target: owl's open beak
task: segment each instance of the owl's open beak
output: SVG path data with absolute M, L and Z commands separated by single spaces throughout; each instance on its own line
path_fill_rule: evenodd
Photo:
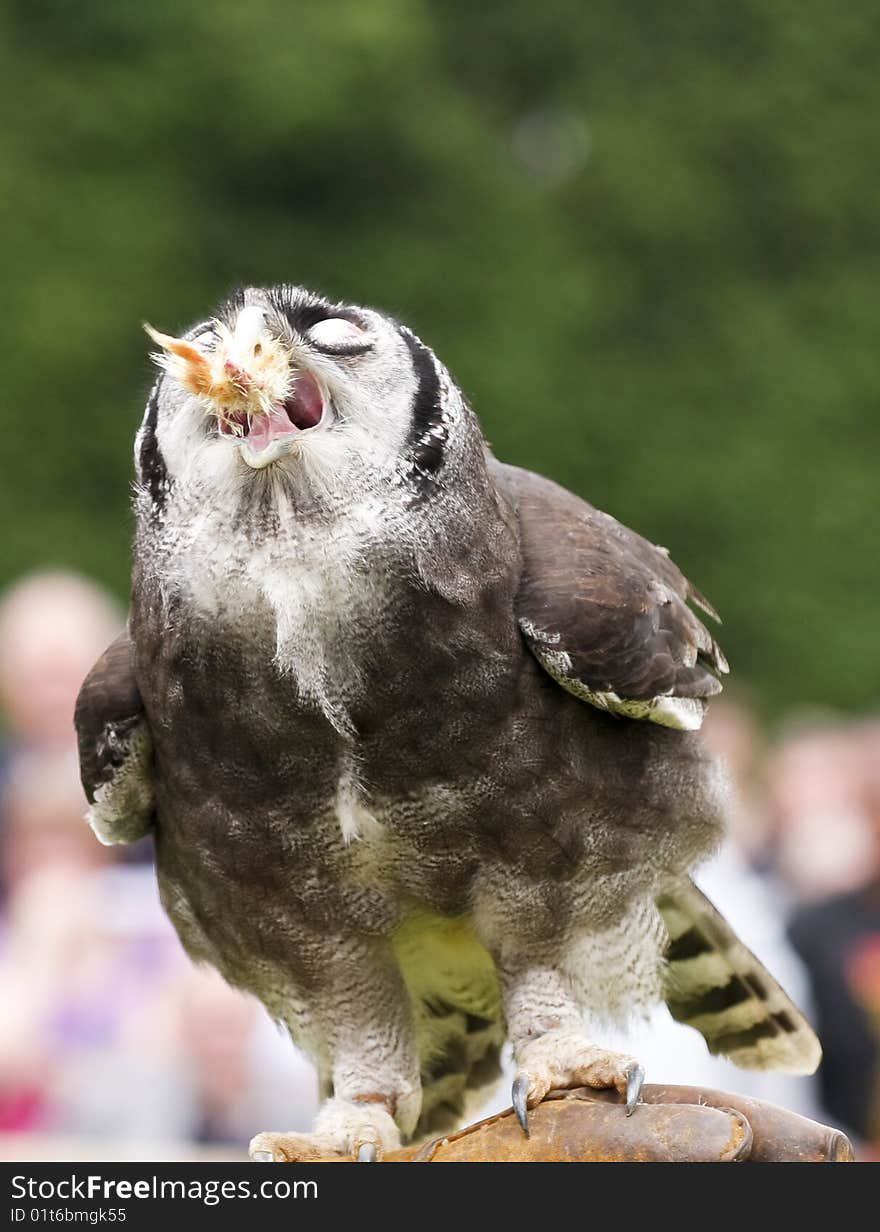
M 291 392 L 284 401 L 273 406 L 265 413 L 247 416 L 244 423 L 236 429 L 229 429 L 220 421 L 220 432 L 234 432 L 238 439 L 241 456 L 247 465 L 254 469 L 261 469 L 292 451 L 299 437 L 308 430 L 320 426 L 325 417 L 327 404 L 319 386 L 310 374 L 299 372 L 294 380 Z
M 219 433 L 238 440 L 243 461 L 259 470 L 290 451 L 298 435 L 320 425 L 325 419 L 328 401 L 314 376 L 291 364 L 291 358 L 277 338 L 256 327 L 251 310 L 244 309 L 234 331 L 217 326 L 217 347 L 209 351 L 190 341 L 165 334 L 145 324 L 145 331 L 162 350 L 159 362 L 183 388 L 205 400 L 216 417 Z

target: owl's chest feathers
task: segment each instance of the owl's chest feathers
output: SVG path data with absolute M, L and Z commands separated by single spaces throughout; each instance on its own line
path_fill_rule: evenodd
M 189 527 L 171 537 L 165 551 L 141 562 L 140 575 L 147 579 L 152 627 L 147 643 L 157 646 L 164 671 L 149 671 L 152 715 L 159 719 L 168 756 L 168 808 L 176 815 L 175 799 L 197 782 L 197 794 L 216 799 L 221 812 L 264 828 L 270 844 L 304 843 L 317 845 L 325 862 L 339 843 L 362 863 L 373 848 L 386 850 L 392 831 L 406 847 L 429 805 L 431 786 L 461 772 L 455 747 L 464 741 L 477 764 L 482 730 L 500 729 L 499 701 L 509 694 L 519 639 L 513 619 L 506 619 L 508 580 L 486 582 L 487 569 L 475 569 L 468 558 L 436 547 L 429 565 L 456 584 L 453 596 L 439 594 L 402 528 L 351 519 L 344 527 L 300 528 L 259 538 L 202 522 L 196 534 Z M 396 800 L 427 794 L 424 804 L 394 814 Z M 203 822 L 194 816 L 183 824 L 199 827 Z M 182 767 L 181 741 L 190 751 Z
M 260 540 L 203 526 L 198 535 L 178 535 L 162 571 L 161 584 L 202 627 L 210 627 L 213 634 L 245 649 L 249 663 L 289 680 L 291 691 L 307 709 L 319 711 L 342 736 L 351 732 L 350 710 L 364 688 L 364 666 L 391 619 L 395 589 L 404 583 L 394 575 L 402 569 L 375 541 L 375 527 L 369 519 L 360 519 L 340 528 L 282 529 Z

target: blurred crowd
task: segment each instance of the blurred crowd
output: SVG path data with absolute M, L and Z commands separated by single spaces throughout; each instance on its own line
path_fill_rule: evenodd
M 80 681 L 124 621 L 115 602 L 92 583 L 73 574 L 29 575 L 0 598 L 0 1003 L 0 1157 L 17 1158 L 28 1140 L 93 1141 L 118 1158 L 171 1158 L 206 1147 L 239 1159 L 242 1145 L 256 1130 L 307 1128 L 317 1103 L 316 1080 L 307 1062 L 282 1038 L 258 1005 L 186 959 L 157 902 L 149 843 L 118 849 L 101 847 L 85 822 L 71 717 Z M 647 1064 L 650 1080 L 721 1087 L 773 1100 L 840 1126 L 857 1141 L 863 1158 L 880 1155 L 880 722 L 823 714 L 799 716 L 769 738 L 747 697 L 728 693 L 711 708 L 706 737 L 726 761 L 735 785 L 729 840 L 698 879 L 744 939 L 808 1012 L 823 1041 L 825 1058 L 816 1079 L 747 1074 L 709 1056 L 700 1038 L 660 1012 L 628 1042 Z
M 0 598 L 0 704 L 4 729 L 0 757 L 0 1158 L 20 1158 L 58 1149 L 66 1159 L 94 1151 L 95 1157 L 162 1159 L 194 1156 L 204 1147 L 217 1148 L 211 1158 L 242 1159 L 242 1146 L 260 1127 L 307 1129 L 317 1103 L 317 1082 L 308 1063 L 289 1046 L 256 1002 L 229 988 L 215 972 L 189 963 L 158 903 L 149 842 L 114 849 L 102 846 L 87 826 L 72 723 L 74 700 L 86 672 L 123 625 L 124 615 L 109 595 L 79 576 L 48 572 L 27 577 Z

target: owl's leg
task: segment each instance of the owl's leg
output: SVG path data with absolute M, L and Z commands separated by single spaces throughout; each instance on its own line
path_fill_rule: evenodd
M 257 1162 L 305 1162 L 340 1153 L 362 1161 L 373 1161 L 401 1145 L 401 1138 L 414 1130 L 421 1106 L 419 1061 L 410 999 L 390 950 L 384 942 L 345 938 L 333 941 L 323 938 L 323 988 L 314 994 L 306 1035 L 320 1055 L 332 1093 L 322 1104 L 312 1133 L 260 1133 L 250 1142 L 249 1157 Z M 300 1034 L 291 1022 L 294 1038 Z
M 629 1116 L 635 1108 L 644 1078 L 644 1069 L 635 1058 L 598 1047 L 589 1038 L 585 1030 L 582 1012 L 560 973 L 560 951 L 545 942 L 529 946 L 504 946 L 496 959 L 502 984 L 509 1037 L 513 1046 L 517 1069 L 512 1092 L 513 1105 L 524 1132 L 528 1135 L 528 1108 L 537 1105 L 550 1090 L 583 1086 L 617 1089 L 626 1099 L 625 1112 Z

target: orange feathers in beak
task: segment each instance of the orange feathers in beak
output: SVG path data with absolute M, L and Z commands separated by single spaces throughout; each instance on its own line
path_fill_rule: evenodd
M 157 357 L 159 363 L 186 390 L 208 400 L 212 411 L 222 420 L 246 414 L 268 413 L 272 406 L 284 400 L 289 394 L 293 378 L 289 355 L 277 339 L 262 331 L 254 332 L 252 322 L 245 322 L 245 327 L 232 332 L 222 324 L 215 324 L 216 346 L 206 350 L 196 343 L 164 334 L 146 323 L 143 328 L 164 353 Z

